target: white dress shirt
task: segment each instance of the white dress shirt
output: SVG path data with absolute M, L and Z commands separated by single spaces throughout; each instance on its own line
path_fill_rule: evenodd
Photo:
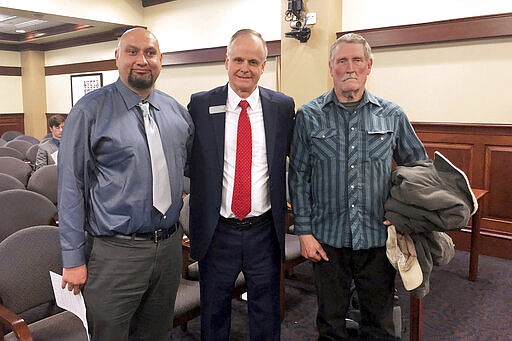
M 251 190 L 251 200 L 252 204 L 251 211 L 247 217 L 258 216 L 270 210 L 268 163 L 267 158 L 265 134 L 262 108 L 258 86 L 249 97 L 245 99 L 249 103 L 248 112 L 251 125 L 252 135 L 252 162 L 251 175 L 252 179 Z M 238 105 L 242 99 L 228 85 L 228 96 L 226 106 L 225 131 L 224 157 L 222 200 L 220 213 L 223 217 L 230 218 L 236 217 L 232 212 L 231 207 L 234 183 L 236 158 L 237 134 L 238 121 L 241 109 Z

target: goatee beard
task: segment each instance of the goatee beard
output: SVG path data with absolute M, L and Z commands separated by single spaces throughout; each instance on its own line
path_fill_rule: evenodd
M 146 78 L 138 78 L 134 77 L 132 73 L 130 73 L 128 79 L 128 83 L 133 87 L 139 89 L 148 89 L 152 87 L 154 83 L 153 79 L 153 75 L 151 74 Z

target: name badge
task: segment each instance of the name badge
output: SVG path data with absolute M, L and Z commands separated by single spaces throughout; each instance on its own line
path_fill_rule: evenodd
M 213 114 L 224 113 L 226 112 L 226 106 L 224 105 L 219 105 L 217 106 L 213 106 L 209 107 L 209 114 Z

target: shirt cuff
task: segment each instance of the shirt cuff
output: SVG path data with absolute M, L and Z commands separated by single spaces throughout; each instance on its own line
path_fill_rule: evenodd
M 62 252 L 62 256 L 63 268 L 70 268 L 80 266 L 86 264 L 85 253 L 84 246 L 81 247 L 75 250 L 63 250 Z
M 294 234 L 299 235 L 303 235 L 312 234 L 311 224 L 311 220 L 310 216 L 306 217 L 295 216 L 294 219 L 295 219 L 294 228 Z

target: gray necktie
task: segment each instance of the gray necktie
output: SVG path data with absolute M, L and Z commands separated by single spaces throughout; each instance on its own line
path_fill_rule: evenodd
M 153 185 L 153 206 L 163 214 L 165 213 L 172 203 L 171 192 L 171 188 L 169 180 L 169 174 L 161 139 L 158 127 L 150 113 L 148 101 L 139 104 L 143 114 L 145 128 L 151 161 Z

